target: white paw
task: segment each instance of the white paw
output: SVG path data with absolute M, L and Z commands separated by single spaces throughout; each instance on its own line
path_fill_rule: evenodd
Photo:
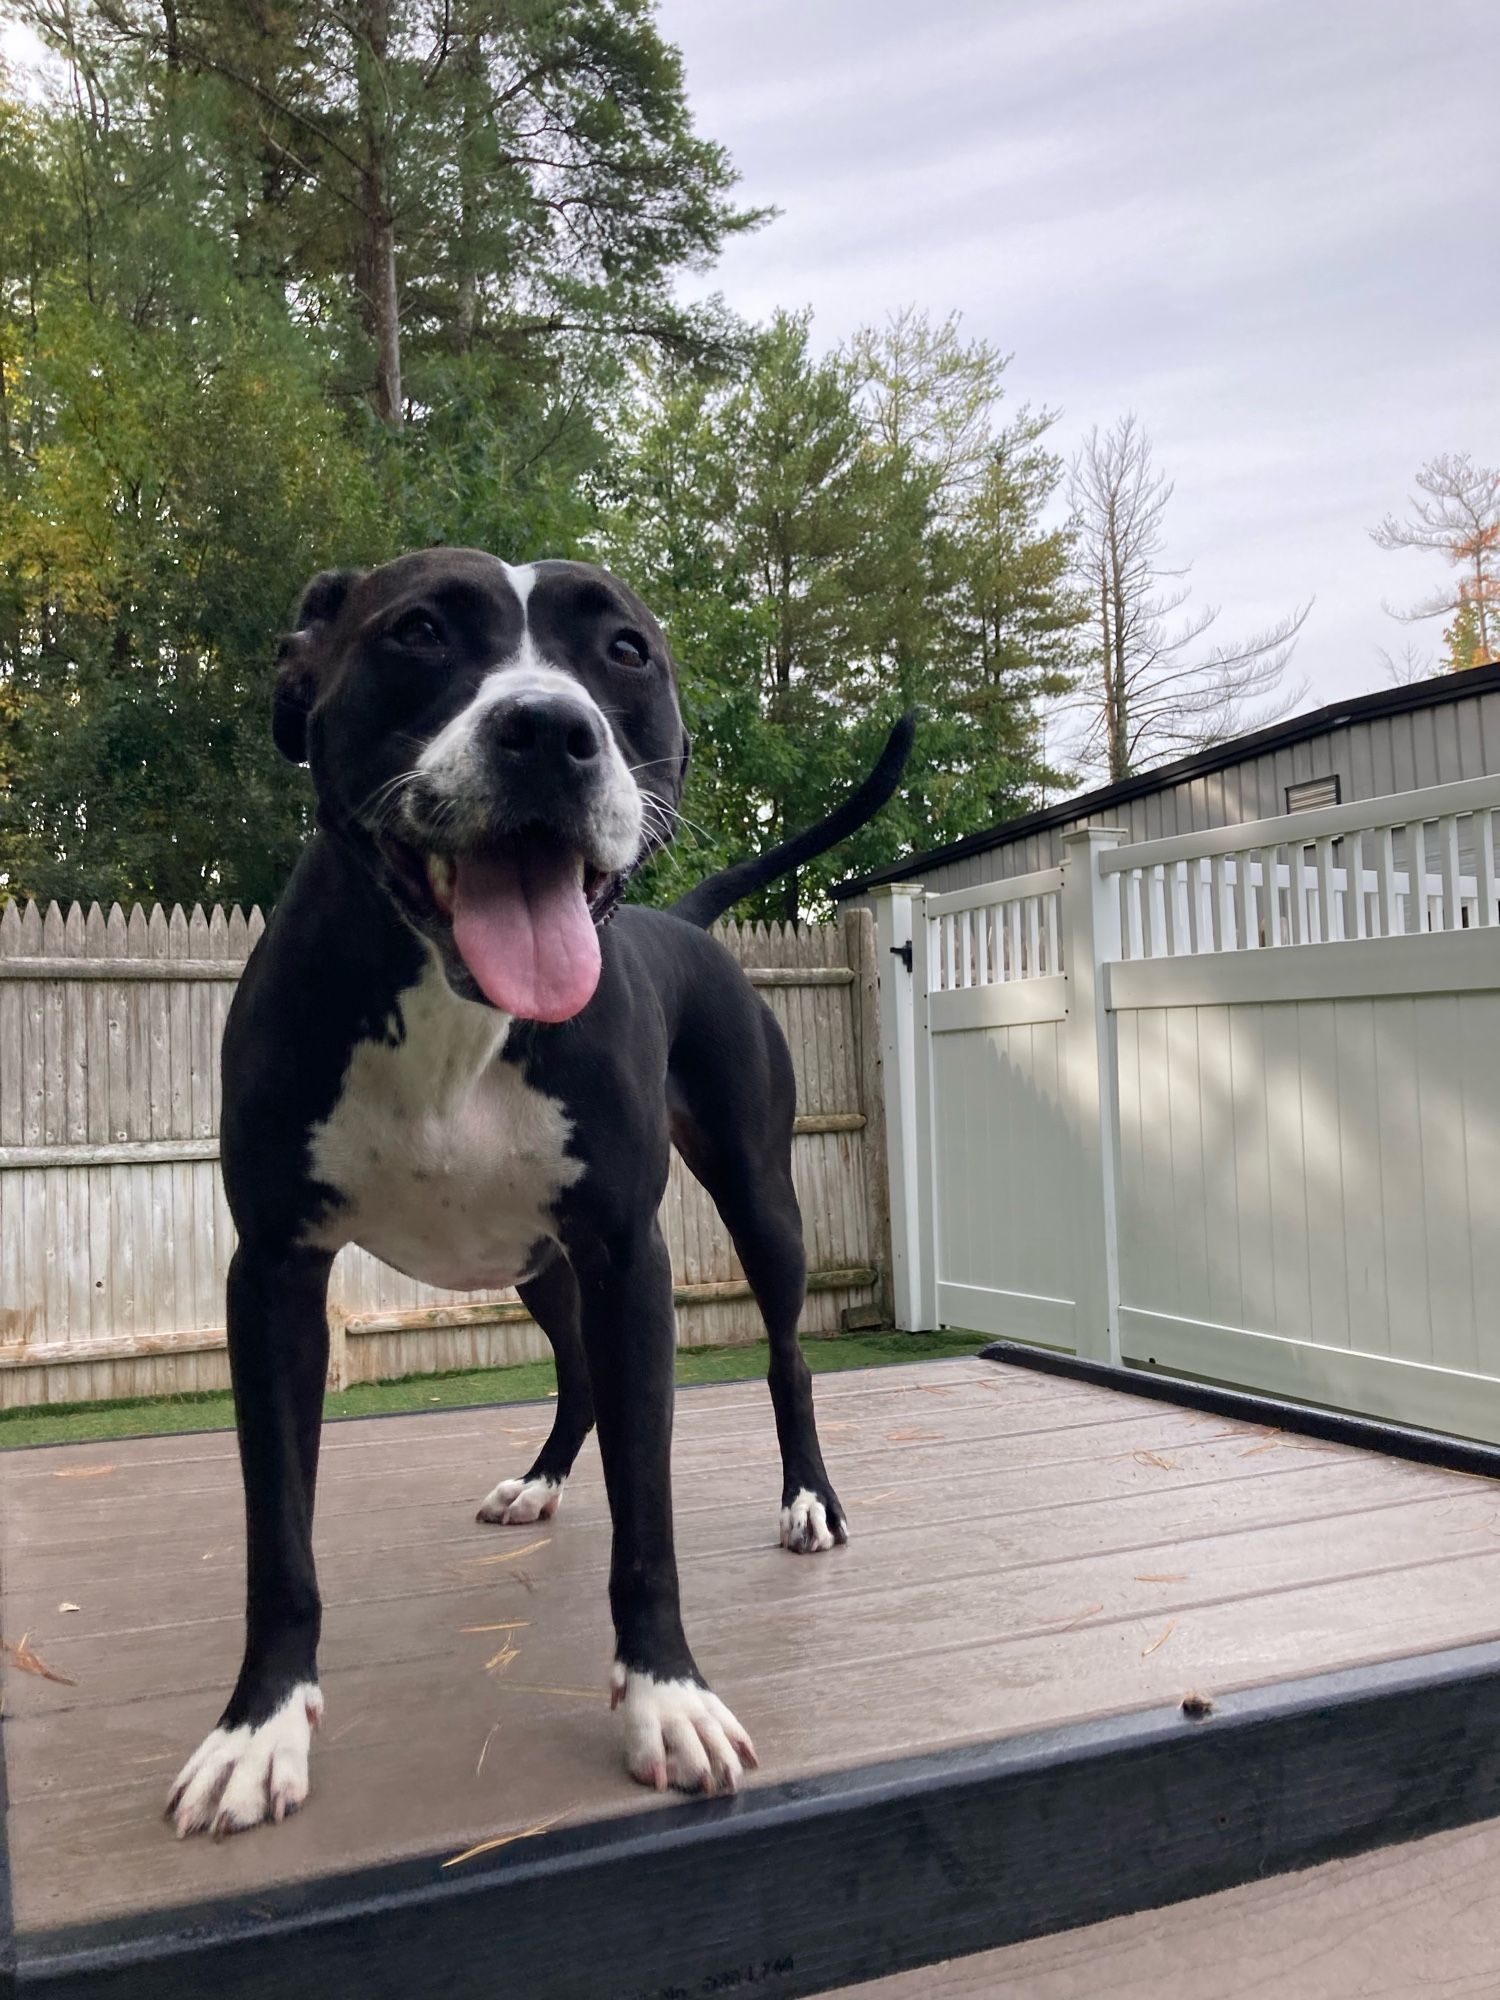
M 308 1762 L 311 1729 L 321 1723 L 324 1701 L 316 1683 L 298 1684 L 269 1719 L 255 1727 L 214 1728 L 184 1766 L 172 1789 L 166 1809 L 179 1837 L 210 1828 L 215 1838 L 242 1831 L 268 1819 L 278 1822 L 301 1806 L 309 1795 Z
M 780 1516 L 780 1541 L 782 1547 L 798 1553 L 822 1552 L 833 1548 L 838 1540 L 847 1540 L 847 1525 L 837 1514 L 831 1522 L 823 1500 L 811 1489 L 800 1489 L 791 1504 L 782 1508 Z
M 557 1512 L 565 1482 L 542 1477 L 531 1479 L 513 1479 L 499 1482 L 486 1497 L 479 1509 L 476 1518 L 480 1522 L 505 1525 L 524 1525 L 551 1518 Z
M 707 1688 L 686 1680 L 661 1681 L 639 1670 L 626 1670 L 617 1662 L 612 1672 L 611 1707 L 624 1709 L 627 1768 L 636 1780 L 659 1791 L 669 1787 L 688 1792 L 737 1791 L 746 1768 L 756 1769 L 757 1761 L 751 1739 L 725 1704 Z

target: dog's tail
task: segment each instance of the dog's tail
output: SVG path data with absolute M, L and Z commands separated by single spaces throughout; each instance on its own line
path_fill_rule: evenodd
M 872 772 L 847 799 L 823 820 L 763 854 L 735 864 L 701 882 L 670 907 L 674 915 L 698 927 L 707 928 L 739 902 L 835 846 L 873 818 L 894 794 L 909 756 L 915 736 L 916 711 L 908 711 L 894 726 Z

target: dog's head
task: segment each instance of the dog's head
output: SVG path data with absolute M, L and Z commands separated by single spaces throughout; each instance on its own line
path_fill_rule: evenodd
M 373 571 L 325 573 L 310 584 L 280 657 L 272 730 L 285 755 L 311 764 L 322 823 L 358 844 L 405 919 L 436 947 L 453 989 L 522 1018 L 559 1022 L 577 1013 L 594 993 L 600 966 L 597 926 L 612 912 L 632 870 L 671 834 L 689 753 L 669 650 L 654 617 L 630 590 L 602 569 L 552 560 L 516 569 L 478 550 L 434 549 L 403 557 Z

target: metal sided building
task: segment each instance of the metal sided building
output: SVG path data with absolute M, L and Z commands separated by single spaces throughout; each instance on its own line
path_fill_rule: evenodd
M 1120 827 L 1129 843 L 1272 818 L 1317 806 L 1365 800 L 1500 772 L 1500 660 L 1476 668 L 1337 702 L 909 858 L 834 889 L 834 899 L 847 903 L 877 884 L 911 880 L 939 893 L 1002 880 L 1059 864 L 1064 833 L 1086 825 Z

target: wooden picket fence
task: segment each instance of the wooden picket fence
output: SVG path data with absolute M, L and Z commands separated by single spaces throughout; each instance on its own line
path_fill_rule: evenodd
M 237 976 L 264 923 L 258 910 L 48 908 L 10 903 L 0 913 L 0 1407 L 213 1389 L 227 1382 L 222 1292 L 234 1236 L 218 1173 L 219 1043 Z M 846 1311 L 869 1311 L 887 1299 L 888 1225 L 873 927 L 862 911 L 831 927 L 724 926 L 717 932 L 780 1019 L 797 1067 L 799 1111 L 794 1161 L 812 1275 L 804 1328 L 836 1331 Z M 512 1293 L 458 1294 L 426 1288 L 355 1250 L 339 1257 L 330 1297 L 335 1384 L 504 1363 L 544 1355 L 545 1341 Z M 694 1346 L 758 1339 L 761 1322 L 727 1237 L 707 1197 L 675 1157 L 661 1214 L 676 1278 L 680 1341 Z

